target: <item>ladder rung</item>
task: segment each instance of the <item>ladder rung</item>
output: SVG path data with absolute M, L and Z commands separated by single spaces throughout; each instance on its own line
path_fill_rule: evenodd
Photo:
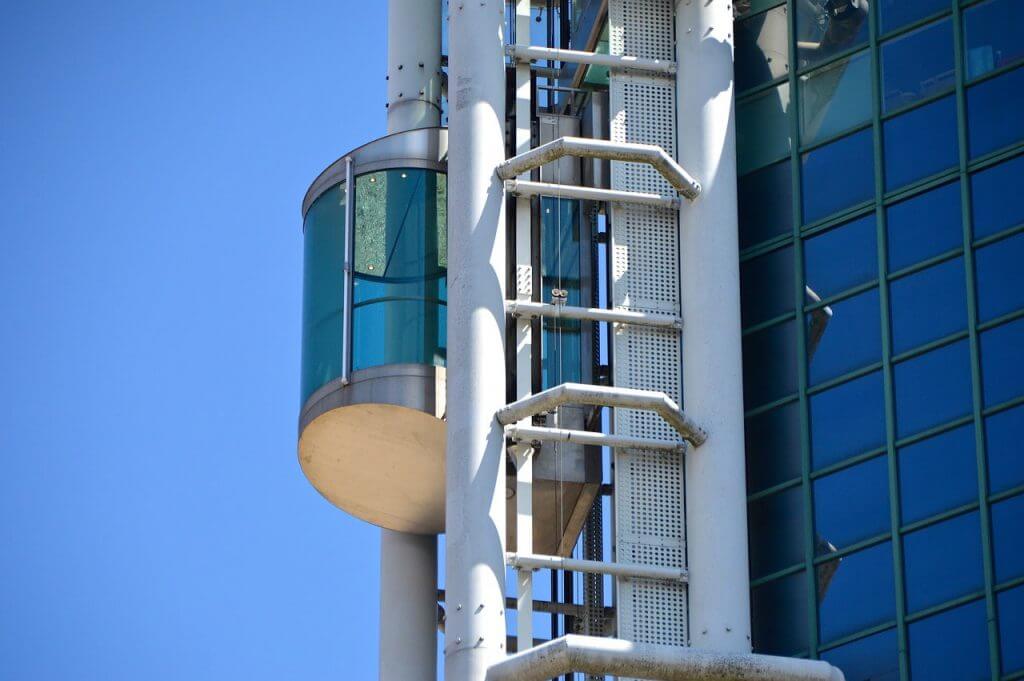
M 681 454 L 686 452 L 686 442 L 670 442 L 646 438 L 639 438 L 587 431 L 542 427 L 512 425 L 505 430 L 509 438 L 518 442 L 531 442 L 546 441 L 623 448 L 665 451 Z
M 633 56 L 604 54 L 592 52 L 533 46 L 515 45 L 508 45 L 505 52 L 514 59 L 523 61 L 536 60 L 547 60 L 592 65 L 652 72 L 670 75 L 676 73 L 676 64 L 672 61 L 642 58 Z
M 535 554 L 508 553 L 506 559 L 508 566 L 518 569 L 554 569 L 615 576 L 626 578 L 641 578 L 684 582 L 688 582 L 688 571 L 684 568 L 673 568 L 660 566 L 605 562 Z
M 677 209 L 681 204 L 680 198 L 673 196 L 665 196 L 653 193 L 622 191 L 599 188 L 556 184 L 514 179 L 505 181 L 505 191 L 516 196 L 554 196 L 552 197 L 608 202 L 627 203 L 660 207 L 670 209 Z
M 661 314 L 618 309 L 588 308 L 530 301 L 508 300 L 505 304 L 506 311 L 513 316 L 522 317 L 545 317 L 574 319 L 678 329 L 682 329 L 682 319 L 676 316 Z

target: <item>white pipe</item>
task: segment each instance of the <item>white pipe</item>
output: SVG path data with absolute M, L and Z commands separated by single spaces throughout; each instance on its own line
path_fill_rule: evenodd
M 566 156 L 644 163 L 651 165 L 681 194 L 692 201 L 701 193 L 701 185 L 694 179 L 670 156 L 660 146 L 574 137 L 562 137 L 504 161 L 496 166 L 496 172 L 501 179 L 506 180 Z
M 609 563 L 600 561 L 577 559 L 559 556 L 518 553 L 508 553 L 507 564 L 512 567 L 527 570 L 546 569 L 567 570 L 595 574 L 601 574 L 629 578 L 664 580 L 686 582 L 688 572 L 683 568 L 673 568 L 648 565 L 638 565 L 619 563 Z
M 387 128 L 389 134 L 420 128 L 440 126 L 441 109 L 441 9 L 439 0 L 388 0 L 387 35 L 388 66 L 387 71 Z
M 647 438 L 629 437 L 597 432 L 517 425 L 506 428 L 506 433 L 513 441 L 524 442 L 552 441 L 618 448 L 630 448 L 673 452 L 679 454 L 686 454 L 686 445 L 682 442 L 675 443 Z
M 546 317 L 574 319 L 649 326 L 667 328 L 682 328 L 682 319 L 671 315 L 616 309 L 588 308 L 529 301 L 509 300 L 506 304 L 506 311 L 513 316 L 522 317 Z
M 607 386 L 565 383 L 501 407 L 495 413 L 496 421 L 505 426 L 538 413 L 551 411 L 564 404 L 580 404 L 655 411 L 687 440 L 697 447 L 706 441 L 707 433 L 690 418 L 680 410 L 674 401 L 662 392 Z
M 452 359 L 447 368 L 446 545 L 446 593 L 445 677 L 446 681 L 483 681 L 488 667 L 505 656 L 506 635 L 504 611 L 506 504 L 504 429 L 494 420 L 494 413 L 503 406 L 506 396 L 505 355 L 505 277 L 506 271 L 504 190 L 493 169 L 505 158 L 505 117 L 504 0 L 451 3 L 449 17 L 450 139 L 448 169 L 450 187 L 448 211 L 448 353 Z
M 733 14 L 729 0 L 676 1 L 677 66 L 677 146 L 680 162 L 702 179 L 703 191 L 700 200 L 680 211 L 680 258 L 682 316 L 689 321 L 682 342 L 683 400 L 689 414 L 714 434 L 705 445 L 685 458 L 687 559 L 690 576 L 688 629 L 695 648 L 746 654 L 751 648 L 742 383 L 733 68 Z
M 523 180 L 505 180 L 506 191 L 513 195 L 522 197 L 539 196 L 548 196 L 606 202 L 628 203 L 654 206 L 664 208 L 677 208 L 682 204 L 678 197 L 664 196 L 654 193 L 622 191 L 589 187 L 563 185 Z
M 826 662 L 761 655 L 720 653 L 594 637 L 568 635 L 506 658 L 492 667 L 487 674 L 486 681 L 543 681 L 573 672 L 597 675 L 614 675 L 659 681 L 844 681 L 843 673 Z
M 676 71 L 676 64 L 669 61 L 641 58 L 633 56 L 614 55 L 549 47 L 514 45 L 509 45 L 506 49 L 507 54 L 516 60 L 526 61 L 531 60 L 550 60 L 563 62 L 593 65 L 659 73 L 672 76 Z
M 379 675 L 380 681 L 434 681 L 436 674 L 437 608 L 436 596 L 437 580 L 437 538 L 433 535 L 417 535 L 381 529 Z

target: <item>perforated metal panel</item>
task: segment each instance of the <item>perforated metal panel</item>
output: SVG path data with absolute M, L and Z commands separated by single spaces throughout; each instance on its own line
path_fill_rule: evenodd
M 685 567 L 684 465 L 680 456 L 640 450 L 617 450 L 615 456 L 615 548 L 617 561 L 678 567 Z M 615 205 L 611 213 L 612 303 L 618 308 L 680 314 L 678 218 L 677 211 L 650 207 Z M 674 155 L 676 151 L 675 86 L 672 79 L 612 72 L 610 80 L 611 140 L 655 144 Z M 677 583 L 643 579 L 617 580 L 617 636 L 630 640 L 677 646 L 687 645 L 687 586 Z M 681 400 L 681 342 L 679 331 L 630 326 L 619 327 L 612 346 L 615 385 L 663 391 L 677 401 Z M 609 0 L 610 52 L 671 61 L 674 57 L 673 0 Z M 611 166 L 611 184 L 613 189 L 673 194 L 667 181 L 647 165 L 615 162 Z M 678 441 L 678 434 L 652 413 L 616 409 L 614 429 L 619 434 Z

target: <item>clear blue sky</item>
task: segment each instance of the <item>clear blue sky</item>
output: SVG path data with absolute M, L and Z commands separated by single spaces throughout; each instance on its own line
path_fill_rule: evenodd
M 300 200 L 314 175 L 344 151 L 384 133 L 385 2 L 147 2 L 55 3 L 5 3 L 0 29 L 0 380 L 0 675 L 5 679 L 376 679 L 378 532 L 332 508 L 306 483 L 295 460 L 301 279 Z

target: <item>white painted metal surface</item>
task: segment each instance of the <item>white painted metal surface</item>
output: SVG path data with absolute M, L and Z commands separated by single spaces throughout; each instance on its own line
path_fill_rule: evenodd
M 614 55 L 550 47 L 518 45 L 507 46 L 506 52 L 516 60 L 551 60 L 569 63 L 584 64 L 672 75 L 676 70 L 676 65 L 670 60 L 647 59 L 629 55 Z
M 506 189 L 510 194 L 521 197 L 540 196 L 556 196 L 560 198 L 565 198 L 607 202 L 620 202 L 654 206 L 665 208 L 677 208 L 682 204 L 677 196 L 664 196 L 656 194 L 641 192 L 625 192 L 606 189 L 519 180 L 507 180 L 505 184 Z
M 680 65 L 677 81 L 679 159 L 701 178 L 704 190 L 700 201 L 680 212 L 682 314 L 695 322 L 687 327 L 683 348 L 684 400 L 688 410 L 699 418 L 716 436 L 686 459 L 687 508 L 686 523 L 690 574 L 690 638 L 695 647 L 726 652 L 751 651 L 748 565 L 742 379 L 733 80 L 733 14 L 730 0 L 679 1 L 676 6 L 677 59 Z
M 679 455 L 685 454 L 687 447 L 684 442 L 671 442 L 651 439 L 637 438 L 598 432 L 568 429 L 518 425 L 513 425 L 506 429 L 507 436 L 515 442 L 537 443 L 547 441 L 611 447 L 646 449 L 672 452 Z
M 448 417 L 446 470 L 446 593 L 445 678 L 449 681 L 483 681 L 488 667 L 505 655 L 504 579 L 505 497 L 505 447 L 503 430 L 493 416 L 504 404 L 506 384 L 504 367 L 505 297 L 505 219 L 503 186 L 493 170 L 504 158 L 505 83 L 503 42 L 504 1 L 481 0 L 449 5 L 449 77 L 450 109 L 449 184 L 458 189 L 449 193 L 448 288 L 448 354 L 454 359 L 448 368 Z
M 379 677 L 381 681 L 434 681 L 436 672 L 437 599 L 437 539 L 435 535 L 416 535 L 383 529 L 381 534 L 380 599 Z
M 509 553 L 507 557 L 508 565 L 521 570 L 547 569 L 566 570 L 589 573 L 611 575 L 628 579 L 637 578 L 685 582 L 687 578 L 686 569 L 670 568 L 651 565 L 636 565 L 570 558 L 558 556 L 518 553 Z
M 676 329 L 682 328 L 682 319 L 674 316 L 624 310 L 579 307 L 550 303 L 511 300 L 506 302 L 506 309 L 512 316 L 529 317 L 536 317 L 540 316 L 586 320 Z
M 389 134 L 425 127 L 435 127 L 440 124 L 441 104 L 441 8 L 438 0 L 388 0 L 387 33 L 388 66 L 387 73 L 387 128 Z

